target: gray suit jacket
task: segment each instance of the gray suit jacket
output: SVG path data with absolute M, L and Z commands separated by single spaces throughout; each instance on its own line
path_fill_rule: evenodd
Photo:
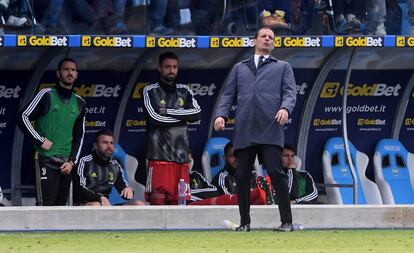
M 292 69 L 288 62 L 282 61 L 270 56 L 260 68 L 256 70 L 253 55 L 252 57 L 236 64 L 231 71 L 225 84 L 223 92 L 219 100 L 214 116 L 216 118 L 220 116 L 227 118 L 235 96 L 237 100 L 236 120 L 233 138 L 233 144 L 235 150 L 244 148 L 258 144 L 265 144 L 276 145 L 282 147 L 284 146 L 284 126 L 280 125 L 274 118 L 277 112 L 281 108 L 286 108 L 290 115 L 293 110 L 296 102 L 296 85 Z

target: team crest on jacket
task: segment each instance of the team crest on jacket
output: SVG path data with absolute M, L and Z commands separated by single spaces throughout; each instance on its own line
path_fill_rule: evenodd
M 180 107 L 183 107 L 184 105 L 184 101 L 183 97 L 178 97 L 178 102 Z

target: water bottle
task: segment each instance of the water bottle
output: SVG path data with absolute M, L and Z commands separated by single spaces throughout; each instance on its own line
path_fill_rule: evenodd
M 178 205 L 186 205 L 186 199 L 187 185 L 184 179 L 180 179 L 178 185 Z
M 2 190 L 0 186 L 0 204 L 2 202 L 3 196 Z

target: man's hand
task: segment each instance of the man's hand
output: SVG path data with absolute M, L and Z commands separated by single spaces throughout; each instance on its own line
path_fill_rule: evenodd
M 217 117 L 214 122 L 214 129 L 217 131 L 224 131 L 225 129 L 225 119 L 222 117 Z
M 70 174 L 72 169 L 73 169 L 73 162 L 67 161 L 69 162 L 64 162 L 60 168 L 61 172 L 65 175 L 69 175 Z
M 277 113 L 275 117 L 275 120 L 281 125 L 285 125 L 283 124 L 287 123 L 289 114 L 287 110 L 288 109 L 283 108 L 281 109 L 280 109 Z
M 52 146 L 54 144 L 45 137 L 44 140 L 44 141 L 41 146 L 42 149 L 46 151 L 48 151 Z
M 101 206 L 111 206 L 111 204 L 108 199 L 109 198 L 107 198 L 103 196 L 100 198 Z
M 122 197 L 129 200 L 133 198 L 133 191 L 131 187 L 127 187 L 122 190 L 120 196 L 121 194 L 121 198 Z

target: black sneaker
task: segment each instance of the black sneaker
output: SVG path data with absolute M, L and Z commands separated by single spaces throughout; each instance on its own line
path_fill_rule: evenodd
M 270 190 L 270 187 L 266 179 L 262 176 L 258 176 L 256 179 L 257 184 L 266 194 L 266 205 L 270 205 L 275 204 L 275 202 L 272 194 Z
M 247 225 L 241 225 L 234 230 L 234 231 L 239 232 L 250 232 L 250 224 L 245 224 Z
M 292 223 L 286 222 L 287 223 L 283 223 L 278 227 L 273 229 L 273 231 L 280 232 L 290 232 L 294 230 L 293 227 Z

